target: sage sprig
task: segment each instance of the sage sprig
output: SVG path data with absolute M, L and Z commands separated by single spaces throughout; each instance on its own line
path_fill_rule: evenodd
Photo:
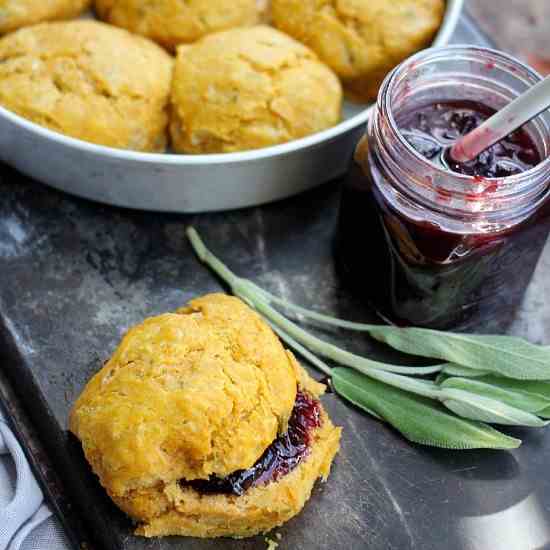
M 339 319 L 292 304 L 266 291 L 250 281 L 237 276 L 208 250 L 194 229 L 189 227 L 187 235 L 198 257 L 216 273 L 230 287 L 231 291 L 263 315 L 282 340 L 314 366 L 331 377 L 335 391 L 342 397 L 378 419 L 387 421 L 412 442 L 453 449 L 489 448 L 494 449 L 512 449 L 522 442 L 507 436 L 490 427 L 486 423 L 535 427 L 546 426 L 545 418 L 550 418 L 550 348 L 534 345 L 515 337 L 471 335 L 416 328 L 405 328 L 357 323 Z M 445 362 L 426 367 L 391 365 L 354 354 L 310 334 L 277 310 L 274 306 L 324 324 L 365 333 L 403 352 Z M 331 367 L 319 357 L 330 360 L 340 366 Z M 418 377 L 436 374 L 435 380 Z
M 417 328 L 402 328 L 386 326 L 371 327 L 368 332 L 372 337 L 387 344 L 400 351 L 428 358 L 441 359 L 469 368 L 498 374 L 505 377 L 529 380 L 550 380 L 550 352 L 542 346 L 537 346 L 517 337 L 502 335 L 477 335 L 439 331 Z
M 449 363 L 443 368 L 442 373 L 444 375 L 455 376 L 459 376 L 473 378 L 480 377 L 491 374 L 491 372 L 487 370 L 473 369 L 468 367 L 464 367 L 460 365 Z
M 358 323 L 335 318 L 298 306 L 273 295 L 249 282 L 252 288 L 260 294 L 265 300 L 310 319 L 332 326 L 363 332 L 399 351 L 422 357 L 444 360 L 451 363 L 444 368 L 450 374 L 459 374 L 467 368 L 470 376 L 479 376 L 493 372 L 502 376 L 530 380 L 550 380 L 550 351 L 548 347 L 535 345 L 517 337 L 505 335 L 477 335 L 437 331 L 429 329 L 413 327 L 403 328 L 387 325 L 377 325 Z
M 395 427 L 408 439 L 414 443 L 451 449 L 474 449 L 478 448 L 499 449 L 515 449 L 521 444 L 520 440 L 505 435 L 483 423 L 463 419 L 447 412 L 439 405 L 428 399 L 411 395 L 406 392 L 381 383 L 351 370 L 337 367 L 333 369 L 332 379 L 335 390 L 352 403 L 369 413 L 375 412 L 378 417 L 382 418 Z
M 536 413 L 550 406 L 550 399 L 544 395 L 532 393 L 521 387 L 521 382 L 511 387 L 506 385 L 506 381 L 503 382 L 501 378 L 490 378 L 470 379 L 455 377 L 451 377 L 438 380 L 440 387 L 446 389 L 452 388 L 470 392 L 482 396 L 486 396 L 521 410 L 532 413 Z

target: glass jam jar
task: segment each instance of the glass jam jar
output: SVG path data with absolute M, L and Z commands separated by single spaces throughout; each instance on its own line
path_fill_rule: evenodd
M 488 329 L 492 322 L 510 320 L 528 285 L 550 230 L 550 112 L 541 115 L 470 163 L 454 166 L 443 153 L 447 146 L 541 79 L 537 73 L 508 55 L 494 50 L 464 46 L 426 50 L 405 61 L 386 78 L 370 118 L 366 133 L 357 147 L 342 193 L 336 248 L 337 264 L 342 275 L 356 293 L 367 300 L 383 318 L 400 325 L 413 325 L 433 328 Z

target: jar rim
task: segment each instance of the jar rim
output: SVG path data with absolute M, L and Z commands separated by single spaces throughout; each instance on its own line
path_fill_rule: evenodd
M 392 133 L 406 149 L 424 167 L 445 172 L 449 171 L 427 159 L 418 152 L 405 138 L 398 126 L 393 113 L 392 102 L 395 89 L 404 73 L 424 61 L 436 61 L 446 55 L 459 54 L 490 55 L 496 62 L 500 61 L 510 64 L 523 71 L 536 82 L 542 81 L 543 77 L 533 68 L 510 54 L 492 48 L 459 44 L 442 47 L 428 48 L 417 53 L 408 58 L 390 72 L 384 81 L 379 91 L 377 102 L 377 108 L 383 112 Z M 550 169 L 550 155 L 548 155 L 535 166 L 518 174 L 504 177 L 483 177 L 488 182 L 502 182 L 503 180 L 512 185 L 516 184 L 520 185 L 531 178 L 538 176 L 545 171 Z M 452 172 L 453 179 L 470 184 L 475 181 L 475 176 Z M 546 148 L 550 148 L 550 141 Z

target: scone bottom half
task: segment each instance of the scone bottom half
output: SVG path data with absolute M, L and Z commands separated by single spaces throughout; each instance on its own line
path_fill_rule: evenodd
M 129 330 L 111 358 L 88 383 L 70 413 L 69 429 L 81 440 L 85 456 L 113 501 L 137 523 L 136 534 L 148 537 L 178 535 L 199 537 L 250 536 L 273 529 L 298 514 L 308 499 L 317 478 L 327 479 L 333 458 L 338 450 L 341 430 L 332 424 L 319 399 L 325 388 L 310 377 L 257 313 L 238 299 L 222 294 L 212 294 L 193 300 L 181 310 L 148 319 Z

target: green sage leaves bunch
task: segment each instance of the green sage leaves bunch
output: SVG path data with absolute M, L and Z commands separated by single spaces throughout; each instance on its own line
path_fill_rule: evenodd
M 514 426 L 544 427 L 550 418 L 550 348 L 532 344 L 522 339 L 504 335 L 476 335 L 438 331 L 428 329 L 362 324 L 338 319 L 297 306 L 267 292 L 248 280 L 238 277 L 207 249 L 195 230 L 189 227 L 187 235 L 198 257 L 224 280 L 233 293 L 259 312 L 287 345 L 332 379 L 333 386 L 338 395 L 378 419 L 389 423 L 412 442 L 450 449 L 472 449 L 476 448 L 511 449 L 519 446 L 521 441 L 497 431 L 491 424 Z M 285 316 L 280 310 L 322 323 L 354 331 L 363 332 L 397 350 L 413 355 L 433 359 L 439 363 L 426 367 L 391 365 L 351 353 L 312 335 Z M 330 367 L 326 360 L 337 366 Z

